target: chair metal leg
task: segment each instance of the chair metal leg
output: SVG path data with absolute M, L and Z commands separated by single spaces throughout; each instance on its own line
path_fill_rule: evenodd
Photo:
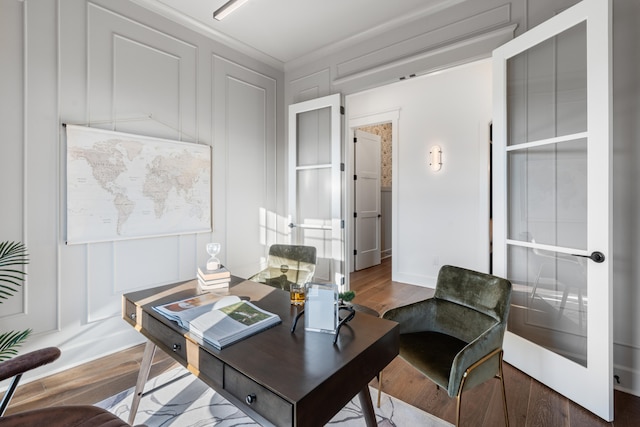
M 380 408 L 381 401 L 381 397 L 382 379 L 382 371 L 380 371 L 378 375 L 378 388 L 377 403 L 377 407 Z
M 507 408 L 506 391 L 504 382 L 503 367 L 503 352 L 500 353 L 499 370 L 499 376 L 501 384 L 502 394 L 503 406 L 505 419 L 505 423 L 506 427 L 509 427 L 508 411 Z
M 503 349 L 496 349 L 469 367 L 463 374 L 456 398 L 457 405 L 456 412 L 456 427 L 459 427 L 461 410 L 462 393 L 464 388 L 465 382 L 469 373 L 489 359 L 497 354 L 499 357 L 499 366 L 498 373 L 495 377 L 500 379 L 501 384 L 502 396 L 506 427 L 509 427 L 508 415 L 506 397 L 506 392 L 504 384 L 503 367 Z
M 11 400 L 18 386 L 18 384 L 23 374 L 21 373 L 15 376 L 12 380 L 4 395 L 0 404 L 0 417 L 3 416 Z

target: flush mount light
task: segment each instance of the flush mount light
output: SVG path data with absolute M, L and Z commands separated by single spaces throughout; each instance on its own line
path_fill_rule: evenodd
M 231 0 L 227 2 L 213 13 L 213 18 L 220 21 L 237 9 L 249 0 Z

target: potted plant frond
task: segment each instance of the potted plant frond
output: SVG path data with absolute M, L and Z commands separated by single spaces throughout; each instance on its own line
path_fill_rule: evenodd
M 28 256 L 26 246 L 19 242 L 0 242 L 0 304 L 4 302 L 11 296 L 15 294 L 24 281 L 26 273 L 21 268 L 28 264 Z M 22 331 L 0 332 L 0 361 L 9 359 L 17 354 L 17 348 L 25 341 L 32 331 L 30 328 Z

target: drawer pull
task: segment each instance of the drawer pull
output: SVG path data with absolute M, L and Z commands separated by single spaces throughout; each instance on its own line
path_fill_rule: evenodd
M 175 352 L 181 350 L 181 345 L 177 343 L 174 343 L 172 347 L 173 351 Z
M 136 313 L 131 313 L 129 316 L 131 320 L 136 320 Z
M 249 405 L 250 405 L 256 402 L 257 398 L 255 394 L 254 393 L 250 393 L 252 394 L 247 395 L 245 399 L 246 403 Z

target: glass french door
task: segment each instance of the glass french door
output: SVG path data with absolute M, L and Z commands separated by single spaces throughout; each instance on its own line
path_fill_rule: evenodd
M 608 421 L 613 419 L 611 248 L 610 47 L 611 2 L 607 0 L 584 0 L 494 51 L 494 273 L 512 280 L 513 292 L 504 347 L 506 361 Z
M 342 130 L 341 95 L 335 94 L 294 104 L 289 106 L 288 198 L 290 237 L 291 243 L 317 247 L 317 260 L 314 280 L 333 283 L 341 285 L 344 279 L 344 260 L 345 246 L 341 208 L 341 200 L 343 188 L 341 166 L 341 134 Z

